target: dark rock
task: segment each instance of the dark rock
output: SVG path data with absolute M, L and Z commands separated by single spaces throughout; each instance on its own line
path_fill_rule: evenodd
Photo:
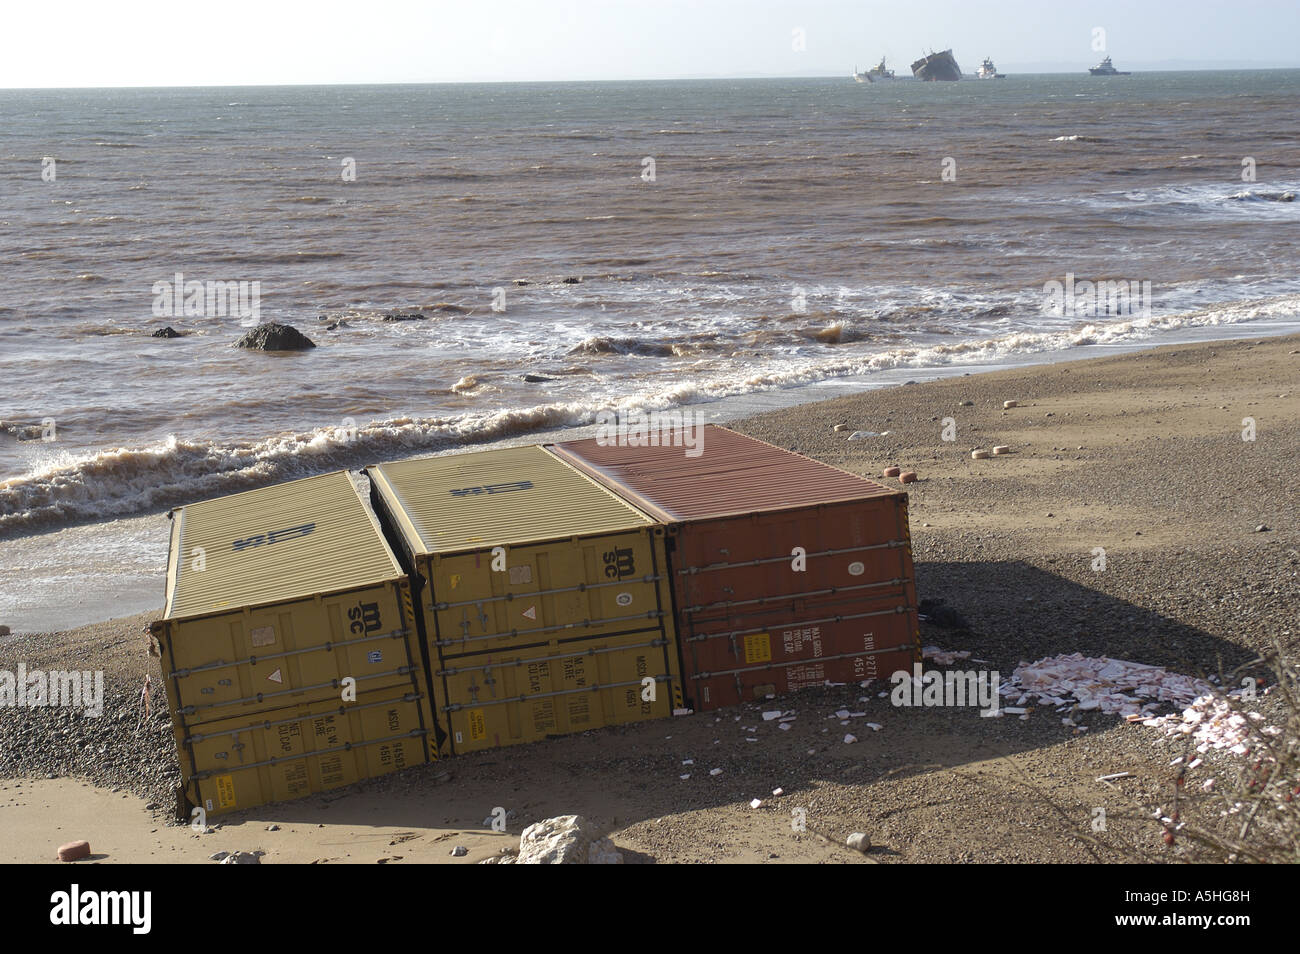
M 405 313 L 390 312 L 381 316 L 381 320 L 394 322 L 401 321 L 426 320 L 427 316 L 415 313 Z
M 181 333 L 168 326 L 153 332 L 149 337 L 156 338 L 177 338 L 185 336 Z
M 562 284 L 578 284 L 582 282 L 582 278 L 578 277 L 567 277 L 562 280 Z
M 522 376 L 522 381 L 529 383 L 543 383 L 556 380 L 556 379 L 532 373 L 527 373 Z
M 351 328 L 351 326 L 345 320 L 341 319 L 330 323 L 325 326 L 325 330 L 333 331 L 332 330 Z
M 266 351 L 292 351 L 312 349 L 316 347 L 312 341 L 296 329 L 287 325 L 276 323 L 267 323 L 258 326 L 245 334 L 235 343 L 235 347 L 244 349 Z

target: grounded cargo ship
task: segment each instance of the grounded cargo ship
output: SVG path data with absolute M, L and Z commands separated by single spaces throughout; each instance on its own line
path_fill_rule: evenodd
M 912 63 L 911 68 L 914 75 L 917 79 L 928 81 L 956 81 L 961 79 L 961 70 L 950 49 L 939 53 L 932 53 Z

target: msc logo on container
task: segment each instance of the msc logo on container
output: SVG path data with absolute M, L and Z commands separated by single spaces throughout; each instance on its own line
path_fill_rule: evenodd
M 604 573 L 607 578 L 621 580 L 635 573 L 635 568 L 633 552 L 632 548 L 616 548 L 602 554 L 602 560 L 605 565 Z
M 231 548 L 236 552 L 241 552 L 265 544 L 272 544 L 294 538 L 308 535 L 315 530 L 315 522 L 279 530 L 264 534 L 258 534 L 247 538 L 234 540 Z
M 360 603 L 355 607 L 348 609 L 349 626 L 350 632 L 357 635 L 366 634 L 377 631 L 381 628 L 381 616 L 377 603 L 372 602 L 368 603 Z
M 463 497 L 484 494 L 493 494 L 532 489 L 534 485 L 531 481 L 523 480 L 519 481 L 499 483 L 495 484 L 452 489 L 448 492 L 455 497 Z

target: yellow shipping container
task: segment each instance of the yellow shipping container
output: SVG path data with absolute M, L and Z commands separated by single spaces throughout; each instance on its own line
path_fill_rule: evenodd
M 321 792 L 432 760 L 432 733 L 427 694 L 389 691 L 360 694 L 355 703 L 320 702 L 204 724 L 187 734 L 179 725 L 176 732 L 185 795 L 190 806 L 202 807 L 209 816 Z
M 523 447 L 395 462 L 368 468 L 376 506 L 394 526 L 424 587 L 420 595 L 422 635 L 429 649 L 435 708 L 449 730 L 451 750 L 458 753 L 669 714 L 681 704 L 681 682 L 662 527 L 603 487 L 539 447 Z
M 409 580 L 386 542 L 377 521 L 346 472 L 337 472 L 180 507 L 173 514 L 164 619 L 153 626 L 174 721 L 182 728 L 319 700 L 342 700 L 349 684 L 356 694 L 385 690 L 428 692 Z

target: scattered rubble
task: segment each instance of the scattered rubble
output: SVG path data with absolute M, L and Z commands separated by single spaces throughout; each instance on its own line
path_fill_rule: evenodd
M 1034 701 L 1059 707 L 1076 706 L 1078 710 L 1133 716 L 1148 712 L 1164 702 L 1184 707 L 1215 688 L 1206 681 L 1171 672 L 1160 667 L 1104 657 L 1085 657 L 1078 652 L 1021 664 L 1001 686 L 1001 695 L 1014 698 L 1016 707 Z

